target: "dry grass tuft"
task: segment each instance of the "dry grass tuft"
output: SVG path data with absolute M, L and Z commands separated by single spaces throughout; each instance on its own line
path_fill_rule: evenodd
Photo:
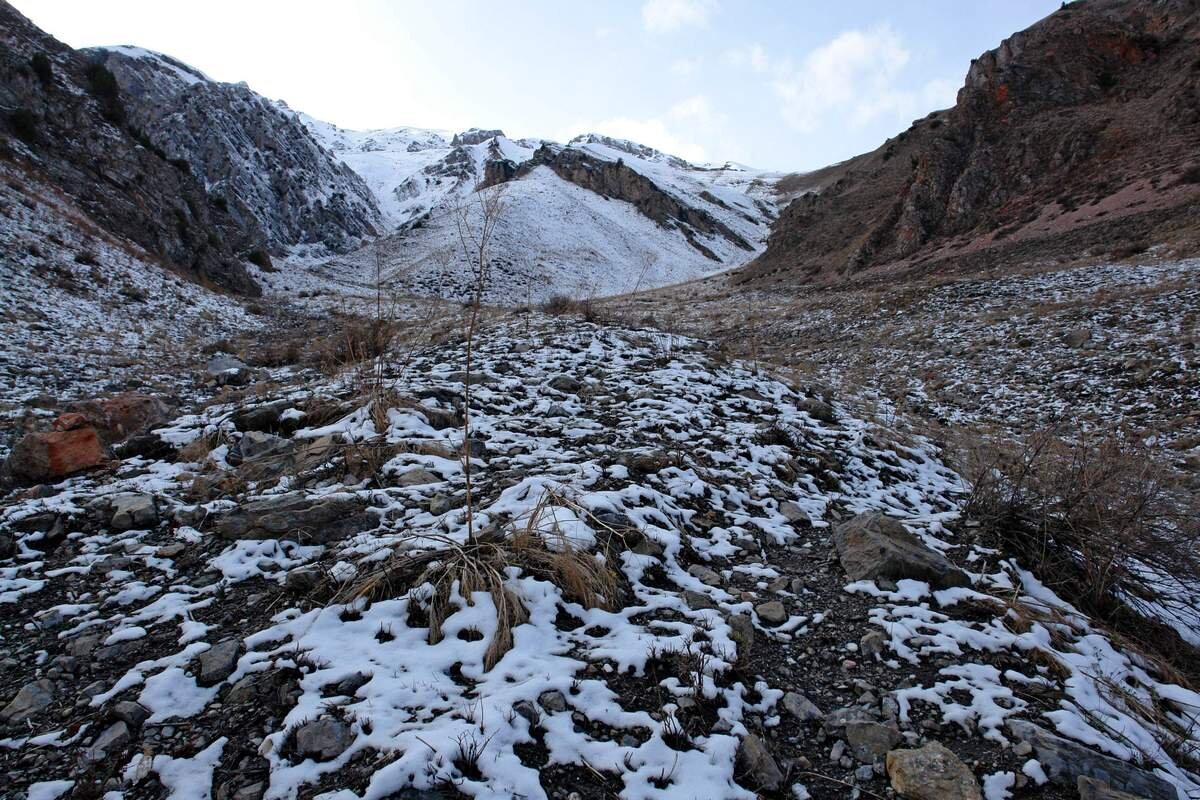
M 351 603 L 395 597 L 408 593 L 413 602 L 421 602 L 429 617 L 429 643 L 435 644 L 443 639 L 442 624 L 458 602 L 473 604 L 473 596 L 480 591 L 489 594 L 496 609 L 497 630 L 484 656 L 484 668 L 490 670 L 513 646 L 513 629 L 528 620 L 528 612 L 518 595 L 509 588 L 507 572 L 513 566 L 525 574 L 556 584 L 567 598 L 588 608 L 613 608 L 621 592 L 619 577 L 606 560 L 573 543 L 563 534 L 554 518 L 554 506 L 562 497 L 548 492 L 526 516 L 513 522 L 508 529 L 464 543 L 439 535 L 425 535 L 422 539 L 439 545 L 429 550 L 397 552 L 379 568 L 333 597 L 334 602 Z

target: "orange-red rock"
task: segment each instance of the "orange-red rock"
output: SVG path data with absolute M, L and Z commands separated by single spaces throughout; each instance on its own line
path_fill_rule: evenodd
M 54 431 L 68 431 L 86 427 L 88 424 L 88 420 L 82 413 L 70 412 L 61 415 L 53 422 L 51 426 Z
M 106 460 L 106 454 L 96 430 L 90 426 L 68 430 L 28 434 L 17 442 L 8 458 L 8 467 L 14 477 L 28 481 L 43 481 L 55 479 L 102 465 Z

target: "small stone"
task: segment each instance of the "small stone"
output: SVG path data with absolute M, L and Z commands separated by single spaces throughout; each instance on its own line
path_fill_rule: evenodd
M 868 764 L 857 767 L 854 773 L 855 779 L 859 782 L 865 782 L 873 779 L 875 775 L 874 769 L 872 765 Z
M 685 602 L 691 610 L 714 609 L 717 607 L 715 602 L 707 594 L 691 590 L 685 590 L 682 595 Z
M 150 715 L 150 711 L 140 704 L 136 702 L 126 700 L 117 703 L 113 709 L 113 713 L 116 718 L 126 723 L 132 728 L 139 728 Z
M 527 720 L 531 728 L 540 724 L 540 713 L 534 704 L 527 700 L 522 700 L 514 703 L 513 708 L 514 712 Z
M 99 762 L 113 757 L 129 745 L 132 739 L 129 727 L 124 721 L 118 721 L 111 725 L 102 732 L 84 752 L 84 759 L 93 762 Z
M 159 547 L 155 553 L 156 557 L 170 559 L 174 559 L 186 553 L 187 545 L 181 542 L 175 542 Z
M 788 614 L 783 604 L 779 601 L 769 601 L 755 606 L 755 611 L 761 621 L 767 624 L 774 625 L 780 625 L 788 619 Z
M 797 692 L 787 692 L 782 699 L 782 704 L 785 710 L 794 717 L 802 721 L 811 722 L 824 720 L 824 715 L 817 706 L 805 696 Z
M 847 745 L 845 741 L 838 739 L 833 745 L 830 752 L 830 763 L 838 763 L 845 753 L 847 748 Z
M 448 513 L 453 507 L 450 497 L 439 493 L 434 496 L 430 501 L 429 506 L 430 513 L 439 516 Z
M 569 394 L 574 394 L 579 392 L 582 387 L 582 383 L 577 379 L 568 375 L 558 375 L 547 381 L 547 386 L 553 390 Z
M 550 690 L 540 694 L 538 700 L 539 704 L 548 711 L 553 712 L 561 712 L 567 710 L 567 702 L 565 697 L 561 691 L 555 690 Z
M 421 468 L 416 468 L 407 471 L 399 475 L 396 480 L 397 485 L 403 487 L 410 487 L 435 483 L 439 483 L 443 481 L 441 477 L 428 470 Z
M 315 589 L 320 580 L 320 574 L 314 569 L 297 569 L 289 572 L 284 582 L 285 588 L 294 595 L 304 595 Z
M 327 761 L 337 758 L 353 743 L 353 734 L 349 726 L 341 720 L 330 718 L 322 718 L 304 724 L 297 729 L 295 735 L 295 747 L 300 756 L 311 758 L 316 761 Z
M 737 754 L 737 765 L 747 785 L 753 788 L 768 791 L 775 791 L 781 787 L 784 781 L 783 773 L 761 739 L 756 734 L 747 734 L 740 744 Z
M 700 564 L 694 564 L 689 567 L 687 571 L 688 573 L 699 580 L 706 585 L 716 587 L 721 585 L 722 580 L 719 574 L 711 568 Z
M 0 719 L 12 723 L 20 723 L 35 717 L 50 706 L 54 699 L 55 689 L 54 683 L 46 679 L 40 679 L 24 685 L 7 705 L 0 712 Z
M 746 616 L 738 614 L 729 616 L 728 621 L 730 628 L 730 637 L 737 646 L 737 658 L 744 663 L 749 657 L 755 640 L 755 631 L 752 621 Z
M 798 522 L 804 520 L 808 520 L 808 516 L 798 504 L 790 501 L 785 501 L 780 504 L 779 508 L 780 512 L 788 522 Z
M 901 741 L 901 734 L 896 726 L 874 722 L 852 722 L 846 725 L 845 733 L 847 742 L 854 757 L 860 762 L 869 764 L 884 756 Z
M 886 765 L 892 788 L 903 797 L 913 800 L 981 800 L 981 794 L 973 773 L 955 754 L 939 742 L 931 742 L 920 749 L 908 750 L 894 750 L 886 754 Z
M 232 674 L 235 668 L 240 649 L 240 643 L 236 640 L 231 639 L 220 642 L 198 656 L 196 673 L 197 681 L 201 686 L 213 686 L 224 680 Z

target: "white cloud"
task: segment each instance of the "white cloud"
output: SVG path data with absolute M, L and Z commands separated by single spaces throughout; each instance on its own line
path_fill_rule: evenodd
M 646 30 L 653 33 L 671 32 L 688 27 L 706 27 L 710 16 L 716 8 L 716 0 L 646 0 L 641 9 L 643 24 Z
M 693 74 L 699 69 L 703 61 L 699 58 L 694 58 L 690 59 L 682 58 L 675 61 L 670 65 L 670 70 L 673 74 L 686 77 Z
M 831 112 L 847 113 L 852 126 L 860 127 L 890 110 L 894 111 L 908 102 L 899 97 L 895 81 L 911 56 L 897 34 L 886 27 L 871 31 L 851 30 L 843 33 L 808 55 L 798 69 L 783 69 L 773 82 L 775 93 L 783 102 L 782 114 L 799 131 L 811 132 L 828 119 Z
M 758 73 L 765 73 L 770 67 L 770 60 L 764 48 L 759 44 L 754 44 L 746 47 L 733 49 L 725 52 L 722 57 L 723 62 L 729 66 L 738 68 L 747 67 Z

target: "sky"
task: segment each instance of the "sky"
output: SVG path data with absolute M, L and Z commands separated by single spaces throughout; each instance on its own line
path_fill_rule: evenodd
M 627 138 L 700 163 L 731 160 L 761 168 L 796 171 L 818 168 L 873 149 L 930 111 L 951 106 L 972 58 L 1058 8 L 1059 0 L 877 0 L 737 2 L 733 0 L 366 0 L 211 0 L 189 3 L 150 0 L 15 0 L 16 7 L 49 33 L 75 47 L 130 44 L 170 54 L 221 81 L 245 81 L 256 92 L 348 129 L 407 125 L 456 131 L 470 127 L 501 128 L 510 136 L 566 140 L 585 131 Z

